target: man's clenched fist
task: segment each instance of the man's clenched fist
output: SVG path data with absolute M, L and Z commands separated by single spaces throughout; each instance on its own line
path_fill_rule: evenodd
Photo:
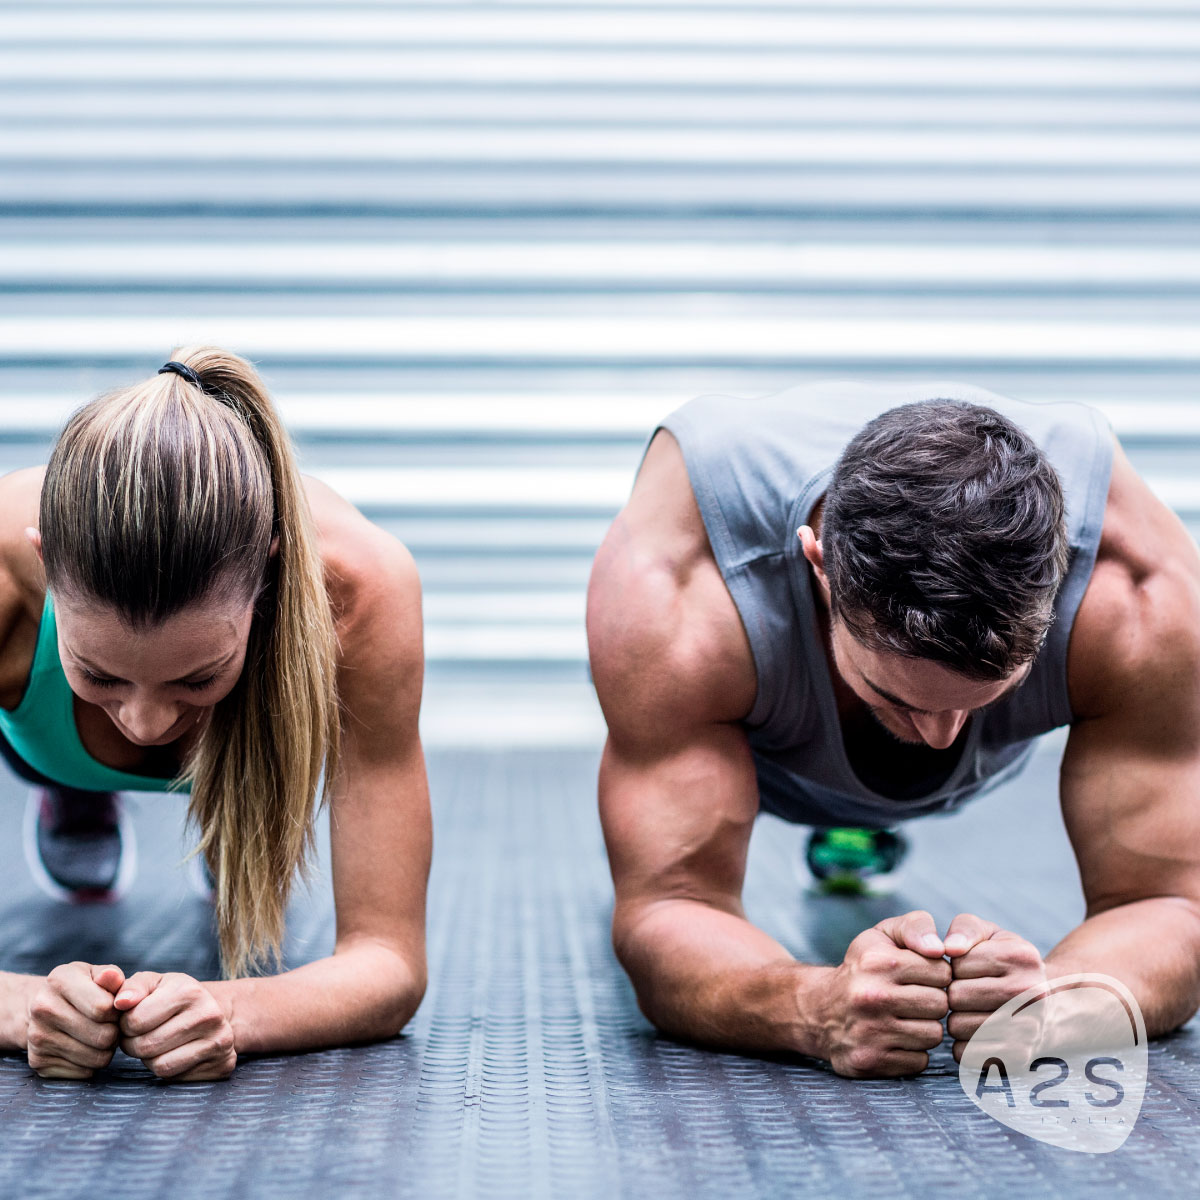
M 953 920 L 945 938 L 945 951 L 951 960 L 952 979 L 948 991 L 950 1014 L 946 1029 L 954 1039 L 953 1051 L 956 1062 L 960 1060 L 967 1041 L 990 1015 L 1010 999 L 1031 987 L 1046 984 L 1047 978 L 1045 963 L 1037 949 L 1025 939 L 973 914 L 961 914 Z
M 947 992 L 952 970 L 943 957 L 945 948 L 930 914 L 921 910 L 884 920 L 857 936 L 848 948 L 842 964 L 830 973 L 823 1004 L 822 1056 L 829 1060 L 838 1074 L 854 1078 L 905 1076 L 918 1073 L 928 1065 L 928 1051 L 940 1043 L 944 1033 L 941 1022 L 948 1010 Z

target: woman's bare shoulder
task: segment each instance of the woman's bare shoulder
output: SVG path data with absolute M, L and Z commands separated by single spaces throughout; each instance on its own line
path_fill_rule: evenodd
M 39 558 L 25 531 L 38 525 L 38 510 L 44 467 L 21 469 L 0 477 L 0 706 L 12 709 L 19 701 L 29 676 L 45 595 L 45 580 Z
M 45 467 L 39 466 L 14 471 L 0 477 L 0 594 L 6 607 L 16 601 L 39 617 L 45 591 L 45 583 L 40 561 L 26 534 L 27 528 L 38 528 L 39 503 Z
M 361 659 L 381 649 L 381 642 L 387 641 L 389 653 L 419 652 L 421 640 L 421 592 L 419 576 L 412 556 L 399 540 L 370 521 L 339 494 L 320 481 L 305 476 L 304 483 L 318 537 L 319 549 L 325 569 L 326 583 L 345 658 Z

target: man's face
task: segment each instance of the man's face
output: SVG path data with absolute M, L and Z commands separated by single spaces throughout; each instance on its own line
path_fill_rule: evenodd
M 979 683 L 931 660 L 915 659 L 869 647 L 856 638 L 839 617 L 831 620 L 831 641 L 835 668 L 843 680 L 867 706 L 879 724 L 901 742 L 941 749 L 950 747 L 973 712 L 986 708 L 1017 688 L 1027 676 L 1032 664 L 1026 664 L 1001 681 Z M 797 532 L 804 556 L 812 568 L 819 595 L 828 613 L 832 609 L 829 580 L 824 568 L 823 548 L 812 526 L 804 525 Z M 819 519 L 819 504 L 814 516 Z
M 939 663 L 870 648 L 854 637 L 840 618 L 832 621 L 832 648 L 837 671 L 849 687 L 866 703 L 875 719 L 898 740 L 911 744 L 924 744 L 939 750 L 951 746 L 971 714 L 1001 699 L 1023 682 L 1031 668 L 1028 663 L 1000 682 L 983 682 L 972 680 Z

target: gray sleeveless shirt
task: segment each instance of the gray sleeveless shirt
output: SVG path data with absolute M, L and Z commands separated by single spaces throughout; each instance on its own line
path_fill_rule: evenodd
M 752 400 L 703 395 L 680 408 L 661 423 L 678 441 L 717 563 L 744 625 L 757 671 L 757 698 L 744 724 L 755 759 L 762 807 L 791 821 L 817 825 L 886 826 L 903 819 L 950 810 L 1017 773 L 1032 749 L 1033 738 L 1072 721 L 1067 688 L 1067 649 L 1072 626 L 1094 566 L 1105 508 L 1113 453 L 1112 433 L 1100 412 L 1077 403 L 1036 404 L 1012 400 L 963 383 L 890 383 L 815 382 Z M 1051 631 L 1025 682 L 1005 700 L 973 716 L 947 755 L 959 755 L 928 793 L 900 801 L 871 790 L 856 774 L 847 757 L 814 597 L 814 581 L 796 535 L 825 491 L 841 451 L 868 420 L 897 405 L 935 398 L 959 399 L 991 407 L 1025 430 L 1044 452 L 1060 476 L 1066 503 L 1071 558 L 1068 574 L 1059 591 Z

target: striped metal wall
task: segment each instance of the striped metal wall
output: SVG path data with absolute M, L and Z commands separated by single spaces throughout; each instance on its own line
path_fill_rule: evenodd
M 211 339 L 258 359 L 301 445 L 305 464 L 410 544 L 422 568 L 433 670 L 485 673 L 496 667 L 577 677 L 583 673 L 583 595 L 591 554 L 627 489 L 644 439 L 659 415 L 701 390 L 751 394 L 813 377 L 959 377 L 1030 399 L 1080 398 L 1102 405 L 1156 489 L 1200 530 L 1200 6 L 1175 0 L 1024 3 L 935 0 L 519 3 L 248 2 L 64 3 L 0 3 L 0 469 L 39 460 L 66 411 L 96 391 L 147 374 L 175 343 Z

